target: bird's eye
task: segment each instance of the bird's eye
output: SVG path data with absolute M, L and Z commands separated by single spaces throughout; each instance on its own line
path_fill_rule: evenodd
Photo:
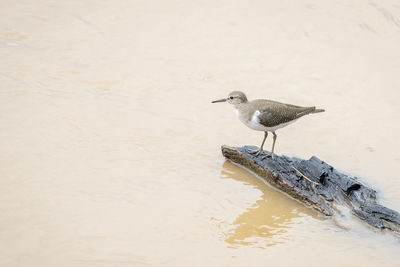
M 231 96 L 228 98 L 232 100 L 232 99 L 235 97 Z

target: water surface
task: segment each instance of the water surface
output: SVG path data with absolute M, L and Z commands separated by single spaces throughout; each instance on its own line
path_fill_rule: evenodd
M 276 153 L 305 158 L 315 155 L 343 171 L 360 176 L 377 190 L 382 203 L 400 211 L 400 181 L 398 175 L 400 143 L 398 139 L 400 116 L 400 6 L 397 1 L 243 1 L 48 1 L 3 1 L 0 16 L 0 230 L 0 266 L 265 266 L 319 266 L 322 261 L 325 266 L 396 266 L 400 260 L 398 239 L 372 231 L 356 221 L 343 219 L 339 223 L 321 216 L 266 185 L 250 173 L 224 160 L 220 152 L 220 145 L 259 145 L 264 135 L 242 125 L 228 104 L 210 104 L 211 100 L 225 97 L 231 90 L 243 90 L 249 99 L 266 98 L 299 105 L 317 105 L 328 112 L 306 117 L 278 132 Z M 266 148 L 272 144 L 268 138 Z

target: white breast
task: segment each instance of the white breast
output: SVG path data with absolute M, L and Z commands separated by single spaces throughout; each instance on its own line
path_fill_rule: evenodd
M 253 114 L 250 121 L 247 121 L 247 123 L 245 123 L 249 128 L 260 131 L 268 131 L 267 127 L 261 125 L 258 117 L 261 113 L 260 111 L 256 110 Z

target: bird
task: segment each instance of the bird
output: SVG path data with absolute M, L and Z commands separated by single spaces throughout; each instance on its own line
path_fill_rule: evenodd
M 259 149 L 252 150 L 248 148 L 247 152 L 255 155 L 256 157 L 263 153 L 263 147 L 268 135 L 268 132 L 272 132 L 273 136 L 273 142 L 271 152 L 261 159 L 268 157 L 274 158 L 274 150 L 277 137 L 276 131 L 293 123 L 305 115 L 316 113 L 324 112 L 324 109 L 318 109 L 315 107 L 305 107 L 282 103 L 276 101 L 264 99 L 258 99 L 249 101 L 244 93 L 240 91 L 234 91 L 229 93 L 228 97 L 213 101 L 211 102 L 214 103 L 227 102 L 233 105 L 236 110 L 236 113 L 240 121 L 250 128 L 257 131 L 264 131 L 264 137 Z

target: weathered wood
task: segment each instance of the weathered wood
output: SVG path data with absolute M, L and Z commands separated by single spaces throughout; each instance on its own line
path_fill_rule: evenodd
M 254 149 L 255 147 L 246 146 L 244 147 L 230 147 L 225 145 L 221 147 L 223 155 L 232 162 L 239 164 L 254 172 L 270 184 L 325 215 L 331 216 L 339 212 L 338 206 L 346 206 L 351 210 L 353 214 L 373 227 L 380 229 L 386 229 L 400 234 L 400 214 L 395 211 L 378 204 L 377 201 L 376 191 L 364 183 L 358 178 L 339 172 L 331 166 L 314 156 L 307 160 L 284 156 L 279 156 L 275 155 L 274 159 L 257 157 L 247 152 L 247 149 Z M 311 182 L 304 178 L 303 175 L 313 181 Z

